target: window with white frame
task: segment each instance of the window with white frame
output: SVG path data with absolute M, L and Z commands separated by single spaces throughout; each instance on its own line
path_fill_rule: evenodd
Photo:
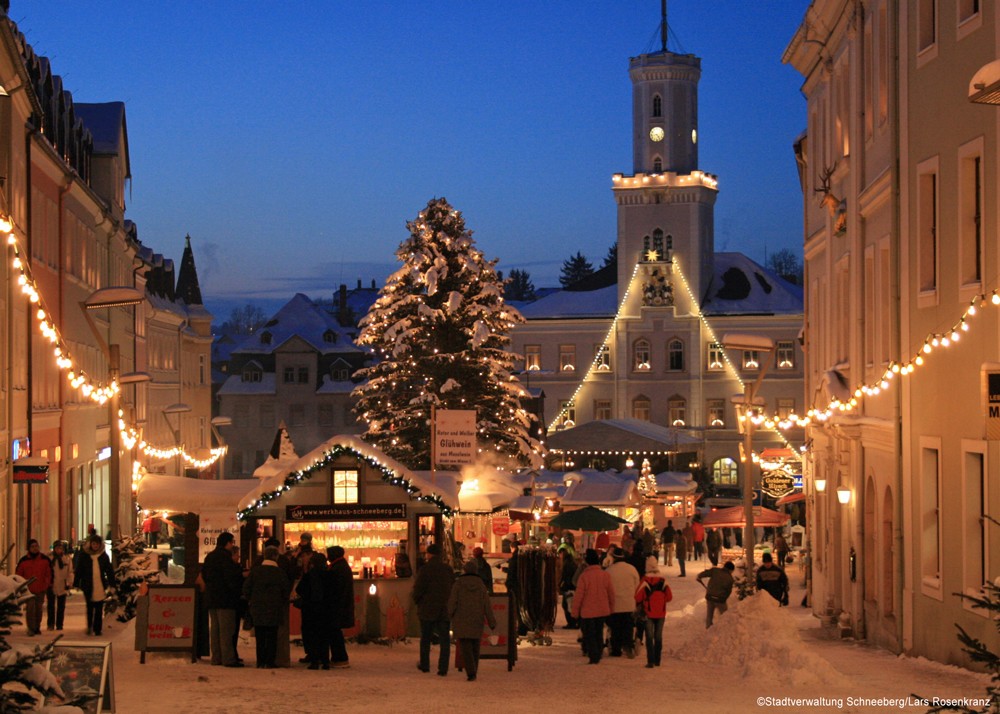
M 640 395 L 633 399 L 632 406 L 632 417 L 637 420 L 646 421 L 651 421 L 651 402 L 648 397 Z
M 598 371 L 611 371 L 610 350 L 608 344 L 603 344 L 596 346 L 595 351 L 596 357 L 595 364 Z
M 636 371 L 647 371 L 651 369 L 650 344 L 646 339 L 639 339 L 634 343 L 633 350 L 633 369 Z
M 674 396 L 668 400 L 668 422 L 669 426 L 678 427 L 685 427 L 687 422 L 686 411 L 686 399 Z
M 351 469 L 342 470 L 338 469 L 333 471 L 333 502 L 336 504 L 345 504 L 358 503 L 358 471 Z
M 980 287 L 982 280 L 982 158 L 980 154 L 971 152 L 960 157 L 959 212 L 959 234 L 960 246 L 959 253 L 961 285 Z
M 724 349 L 720 343 L 708 343 L 708 371 L 720 371 L 724 369 Z
M 667 344 L 667 369 L 670 371 L 684 371 L 684 343 L 679 339 L 672 339 Z
M 575 405 L 573 401 L 569 400 L 560 400 L 559 405 L 559 423 L 563 426 L 568 428 L 575 426 L 576 422 Z
M 920 454 L 920 519 L 919 523 L 920 535 L 920 570 L 924 585 L 937 589 L 940 588 L 941 567 L 940 458 L 939 445 L 930 439 L 922 439 Z
M 962 540 L 964 546 L 963 571 L 964 590 L 968 594 L 979 594 L 985 585 L 990 581 L 988 569 L 989 552 L 988 547 L 988 523 L 986 505 L 988 501 L 987 480 L 985 465 L 985 445 L 974 451 L 969 449 L 965 451 L 963 468 L 965 484 L 963 490 L 964 494 Z
M 283 383 L 287 384 L 295 382 L 295 378 L 296 371 L 294 367 L 289 366 L 283 369 Z
M 795 413 L 795 399 L 793 398 L 781 397 L 776 399 L 776 414 L 779 419 L 786 419 Z
M 752 371 L 760 369 L 760 355 L 758 350 L 742 350 L 742 360 L 741 362 L 743 370 Z
M 574 344 L 560 344 L 559 349 L 559 368 L 561 372 L 573 372 L 576 368 L 576 349 Z
M 938 198 L 937 167 L 936 162 L 927 162 L 918 173 L 918 222 L 917 231 L 918 247 L 917 251 L 918 267 L 918 287 L 921 292 L 935 291 L 937 287 L 938 235 L 938 217 L 937 202 Z
M 917 50 L 921 52 L 931 47 L 936 43 L 937 30 L 937 0 L 917 0 L 918 4 L 917 12 L 918 32 L 918 41 Z
M 259 364 L 251 363 L 244 367 L 241 373 L 241 382 L 262 382 L 263 371 Z
M 525 345 L 524 349 L 525 365 L 525 371 L 537 371 L 541 369 L 541 346 L 536 344 L 531 345 Z
M 612 407 L 611 400 L 605 399 L 594 399 L 594 420 L 608 420 L 612 418 Z
M 790 340 L 781 340 L 776 342 L 775 354 L 776 368 L 782 370 L 795 369 L 795 350 L 794 341 Z
M 707 426 L 710 428 L 721 428 L 725 427 L 725 399 L 709 399 L 707 402 Z

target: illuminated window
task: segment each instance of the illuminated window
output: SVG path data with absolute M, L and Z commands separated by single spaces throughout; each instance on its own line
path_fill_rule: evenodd
M 575 371 L 575 364 L 576 360 L 575 351 L 575 345 L 569 344 L 563 344 L 559 346 L 559 369 L 563 372 L 570 372 Z
M 795 413 L 795 398 L 777 398 L 776 403 L 776 410 L 777 416 L 781 419 L 786 419 Z
M 794 341 L 778 341 L 776 344 L 776 365 L 778 369 L 793 369 L 795 366 L 794 351 Z
M 575 403 L 570 400 L 561 400 L 559 404 L 560 410 L 560 414 L 559 423 L 563 426 L 569 428 L 575 426 L 576 422 L 575 421 Z
M 637 396 L 632 403 L 632 417 L 637 420 L 646 421 L 650 421 L 651 417 L 651 403 L 649 398 L 644 396 Z
M 647 371 L 651 369 L 650 350 L 650 343 L 644 339 L 639 339 L 634 343 L 633 352 L 633 369 L 636 371 Z
M 682 341 L 678 339 L 674 339 L 667 343 L 667 368 L 671 371 L 680 371 L 684 370 L 684 345 Z
M 525 371 L 537 371 L 541 369 L 541 345 L 525 345 Z
M 721 428 L 725 427 L 725 399 L 711 399 L 707 401 L 707 425 L 711 428 Z
M 672 397 L 668 402 L 668 425 L 675 427 L 684 427 L 686 424 L 686 399 L 679 397 Z
M 719 485 L 735 486 L 738 485 L 738 467 L 736 462 L 732 458 L 724 457 L 715 461 L 712 466 L 712 481 Z
M 652 249 L 655 253 L 656 257 L 651 259 L 657 260 L 661 260 L 665 257 L 664 242 L 664 232 L 658 228 L 653 231 L 652 242 Z
M 611 400 L 600 399 L 594 401 L 594 416 L 595 420 L 608 420 L 612 418 L 612 411 Z
M 358 503 L 358 470 L 334 470 L 333 475 L 333 503 L 340 504 Z
M 596 358 L 595 363 L 597 371 L 610 371 L 611 369 L 609 345 L 604 344 L 602 345 L 598 345 L 595 350 Z
M 710 343 L 708 346 L 708 369 L 711 371 L 719 371 L 724 369 L 724 351 L 722 346 L 718 343 Z
M 760 361 L 759 352 L 756 350 L 742 350 L 742 368 L 745 370 L 758 370 L 760 367 Z

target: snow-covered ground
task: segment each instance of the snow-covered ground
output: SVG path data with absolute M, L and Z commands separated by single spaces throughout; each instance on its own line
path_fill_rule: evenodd
M 254 643 L 243 632 L 240 653 L 249 665 L 243 669 L 214 668 L 205 661 L 193 664 L 183 655 L 148 653 L 144 666 L 134 650 L 134 623 L 106 622 L 103 639 L 113 642 L 115 695 L 118 713 L 233 712 L 299 712 L 306 714 L 333 712 L 570 712 L 669 711 L 673 713 L 818 712 L 926 711 L 927 707 L 905 699 L 914 693 L 930 698 L 983 698 L 988 677 L 965 669 L 892 654 L 853 642 L 828 639 L 809 611 L 800 606 L 802 577 L 794 565 L 788 568 L 793 585 L 792 607 L 780 608 L 765 595 L 739 603 L 732 597 L 730 610 L 705 631 L 703 591 L 693 576 L 702 568 L 691 563 L 686 578 L 679 578 L 677 567 L 662 568 L 675 594 L 664 630 L 665 649 L 661 668 L 645 669 L 643 652 L 634 659 L 605 657 L 598 667 L 588 667 L 576 642 L 577 630 L 555 630 L 552 647 L 521 645 L 513 672 L 498 660 L 482 661 L 477 682 L 467 682 L 463 674 L 453 670 L 444 678 L 417 671 L 418 645 L 416 639 L 390 646 L 349 644 L 350 670 L 311 671 L 296 663 L 291 669 L 259 670 L 253 667 Z M 69 599 L 65 639 L 84 640 L 83 600 L 78 593 Z M 19 626 L 11 640 L 33 645 L 46 638 L 28 638 Z M 292 646 L 293 663 L 302 655 L 302 649 Z M 823 698 L 819 706 L 808 703 Z

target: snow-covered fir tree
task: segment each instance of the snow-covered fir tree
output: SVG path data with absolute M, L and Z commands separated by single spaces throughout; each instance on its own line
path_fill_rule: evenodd
M 159 583 L 159 572 L 156 552 L 146 552 L 142 533 L 124 536 L 120 539 L 112 543 L 113 561 L 118 563 L 115 569 L 115 584 L 112 592 L 105 604 L 105 612 L 109 615 L 115 615 L 118 621 L 127 622 L 135 617 L 138 597 L 143 583 Z
M 432 199 L 407 227 L 411 234 L 395 253 L 404 265 L 391 275 L 364 319 L 358 341 L 375 349 L 376 363 L 360 372 L 365 381 L 355 388 L 356 412 L 368 426 L 364 438 L 410 468 L 430 468 L 430 407 L 477 410 L 479 449 L 501 456 L 499 465 L 513 468 L 533 462 L 541 447 L 532 435 L 534 419 L 520 404 L 527 392 L 511 374 L 517 356 L 508 351 L 510 328 L 524 320 L 518 311 L 504 302 L 503 284 L 494 268 L 496 261 L 488 261 L 476 247 L 462 217 L 444 198 Z

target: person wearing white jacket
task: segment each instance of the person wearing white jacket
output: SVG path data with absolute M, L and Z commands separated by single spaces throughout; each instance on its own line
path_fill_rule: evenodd
M 63 630 L 65 609 L 67 594 L 73 584 L 74 576 L 71 557 L 66 553 L 66 547 L 64 541 L 58 540 L 53 543 L 50 557 L 53 577 L 52 583 L 47 592 L 47 630 Z
M 630 658 L 634 658 L 635 654 L 633 638 L 633 613 L 635 609 L 634 594 L 640 583 L 639 574 L 634 566 L 624 560 L 625 554 L 619 546 L 611 549 L 612 563 L 607 569 L 615 593 L 614 610 L 609 619 L 609 626 L 611 630 L 611 640 L 610 657 L 620 657 L 623 652 Z

